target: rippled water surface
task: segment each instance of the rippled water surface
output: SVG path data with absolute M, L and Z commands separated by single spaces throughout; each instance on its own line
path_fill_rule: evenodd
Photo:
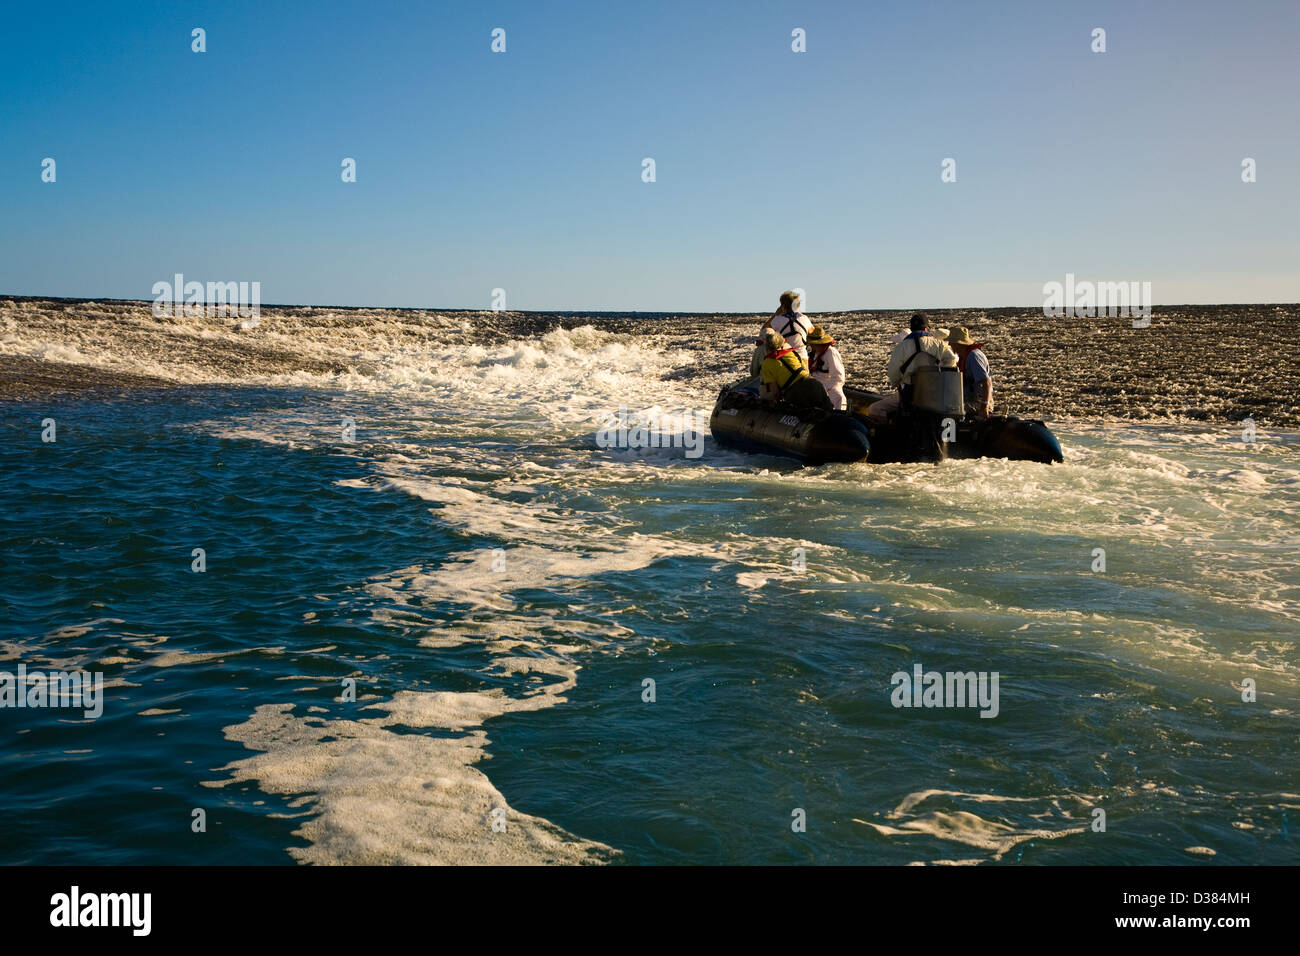
M 611 408 L 706 409 L 728 370 L 691 370 L 700 358 L 676 336 L 582 327 L 466 339 L 461 318 L 430 322 L 428 340 L 370 327 L 263 328 L 264 340 L 201 331 L 168 361 L 68 332 L 27 336 L 11 314 L 5 352 L 170 379 L 166 387 L 29 396 L 3 404 L 0 667 L 102 671 L 106 684 L 103 716 L 91 721 L 72 710 L 0 709 L 2 862 L 354 862 L 1291 863 L 1297 861 L 1300 587 L 1300 435 L 1263 424 L 1251 445 L 1236 424 L 1053 419 L 1067 456 L 1062 466 L 992 461 L 812 467 L 705 446 L 703 455 L 599 449 L 592 436 Z M 998 672 L 999 710 L 893 707 L 892 674 L 924 670 Z M 261 342 L 244 367 L 226 359 L 246 341 Z M 287 364 L 266 358 L 270 344 L 299 358 Z M 43 419 L 57 422 L 57 441 L 41 442 Z M 206 833 L 192 830 L 195 809 L 206 811 Z

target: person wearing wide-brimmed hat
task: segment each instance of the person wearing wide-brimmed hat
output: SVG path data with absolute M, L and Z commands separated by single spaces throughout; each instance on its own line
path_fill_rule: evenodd
M 978 417 L 986 417 L 992 414 L 992 381 L 987 357 L 982 349 L 984 343 L 975 341 L 966 327 L 956 326 L 947 335 L 948 344 L 958 356 L 958 365 L 963 374 L 964 402 L 968 412 Z
M 763 333 L 763 343 L 766 353 L 761 370 L 762 397 L 768 401 L 784 401 L 795 405 L 829 409 L 831 405 L 823 387 L 809 376 L 807 368 L 797 351 L 790 347 L 782 335 L 774 329 L 766 328 Z
M 847 409 L 847 403 L 843 388 L 845 380 L 845 370 L 841 356 L 835 347 L 836 341 L 819 325 L 813 325 L 805 341 L 809 352 L 809 372 L 812 378 L 821 384 L 834 408 L 841 410 Z

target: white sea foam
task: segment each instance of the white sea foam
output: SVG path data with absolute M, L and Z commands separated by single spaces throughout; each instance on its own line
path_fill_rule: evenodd
M 886 817 L 891 823 L 882 823 L 854 818 L 856 822 L 868 826 L 882 836 L 906 841 L 908 837 L 924 836 L 961 845 L 989 855 L 992 860 L 999 860 L 1008 852 L 1031 841 L 1048 841 L 1089 831 L 1086 813 L 1096 801 L 1073 796 L 1053 799 L 1017 797 L 931 789 L 908 794 Z M 1037 805 L 1038 812 L 1029 811 L 1030 817 L 1053 822 L 1053 826 L 1025 827 L 994 818 L 984 806 L 996 807 L 1005 804 Z M 941 862 L 949 865 L 973 862 L 971 857 L 963 860 L 946 860 Z M 1071 811 L 1062 810 L 1063 799 L 1074 805 Z M 939 808 L 926 810 L 926 804 L 938 802 Z M 963 803 L 982 811 L 964 808 Z
M 208 782 L 209 787 L 252 780 L 265 792 L 299 796 L 290 806 L 305 809 L 297 832 L 310 845 L 288 851 L 299 861 L 320 864 L 501 864 L 605 862 L 617 855 L 608 847 L 573 835 L 543 819 L 511 810 L 505 798 L 477 768 L 488 740 L 481 730 L 450 737 L 393 732 L 395 726 L 460 729 L 510 709 L 506 698 L 484 694 L 407 694 L 371 708 L 387 712 L 387 716 L 326 720 L 316 716 L 294 716 L 291 705 L 260 706 L 247 722 L 226 729 L 227 736 L 260 753 L 230 765 L 231 780 Z
M 603 576 L 632 574 L 667 559 L 702 559 L 750 593 L 870 591 L 881 620 L 908 632 L 953 630 L 1068 650 L 1153 674 L 1172 673 L 1226 693 L 1244 676 L 1260 677 L 1261 697 L 1275 710 L 1300 688 L 1300 672 L 1285 630 L 1300 625 L 1296 436 L 1273 430 L 1248 449 L 1223 429 L 1069 424 L 1060 430 L 1068 461 L 1059 467 L 996 460 L 896 466 L 838 465 L 807 469 L 709 446 L 703 460 L 599 450 L 593 440 L 601 415 L 619 408 L 709 407 L 717 382 L 663 378 L 694 361 L 693 353 L 585 326 L 502 343 L 478 341 L 474 316 L 325 310 L 263 322 L 253 334 L 199 318 L 170 324 L 125 315 L 121 336 L 103 322 L 32 340 L 17 308 L 0 313 L 0 353 L 37 355 L 187 381 L 294 386 L 297 407 L 220 417 L 185 427 L 224 438 L 349 455 L 368 473 L 338 480 L 338 487 L 413 498 L 468 543 L 433 562 L 396 568 L 337 594 L 320 595 L 416 647 L 482 653 L 482 674 L 503 686 L 477 691 L 404 691 L 372 698 L 351 717 L 327 719 L 277 703 L 261 706 L 226 733 L 255 752 L 213 785 L 255 780 L 264 791 L 294 797 L 307 847 L 294 854 L 311 862 L 590 861 L 609 859 L 610 849 L 513 810 L 480 769 L 491 719 L 562 704 L 591 654 L 620 653 L 646 640 L 593 603 L 590 587 Z M 884 821 L 864 822 L 889 840 L 928 835 L 983 858 L 1080 830 L 1078 806 L 1026 828 L 997 815 L 998 796 L 932 791 L 908 796 Z M 1038 600 L 1037 582 L 989 598 L 984 586 L 959 586 L 915 562 L 916 548 L 944 552 L 959 533 L 985 549 L 970 560 L 988 582 L 1020 557 L 996 550 L 1000 533 L 1038 533 L 1044 554 L 1065 541 L 1078 570 L 1051 569 L 1053 586 L 1074 579 L 1114 590 L 1116 606 L 1105 614 Z M 719 487 L 765 511 L 811 504 L 835 526 L 746 534 L 743 528 L 646 528 L 632 501 L 669 491 L 716 495 Z M 1200 627 L 1158 619 L 1148 609 L 1152 593 L 1169 602 L 1201 601 L 1223 619 Z M 1220 631 L 1243 605 L 1278 621 L 1278 632 L 1227 645 Z M 141 666 L 188 666 L 229 654 L 171 652 L 130 645 L 112 652 Z M 304 369 L 226 360 L 248 347 L 289 352 Z M 1161 582 L 1129 556 L 1161 554 L 1177 548 L 1177 572 Z M 567 595 L 567 608 L 538 608 L 520 595 L 540 588 Z M 1090 577 L 1091 550 L 1104 545 L 1111 564 L 1104 576 Z M 875 552 L 825 543 L 846 528 Z M 795 545 L 808 545 L 806 573 L 793 572 L 787 557 Z M 491 808 L 507 808 L 506 834 L 490 829 Z M 344 416 L 356 421 L 355 444 L 339 435 Z M 157 351 L 127 347 L 155 335 Z

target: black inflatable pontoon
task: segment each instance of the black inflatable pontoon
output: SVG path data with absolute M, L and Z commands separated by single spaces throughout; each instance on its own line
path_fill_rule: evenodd
M 722 388 L 710 420 L 710 428 L 718 443 L 747 450 L 791 455 L 811 464 L 864 461 L 875 463 L 930 461 L 987 457 L 1048 463 L 1064 461 L 1058 440 L 1042 421 L 999 416 L 982 419 L 956 419 L 922 411 L 900 416 L 888 425 L 875 425 L 866 420 L 866 409 L 882 395 L 853 387 L 844 389 L 851 410 L 831 412 L 763 401 L 759 396 L 755 379 Z
M 749 451 L 763 451 L 791 455 L 812 464 L 861 461 L 867 458 L 871 448 L 865 423 L 848 413 L 798 407 L 782 402 L 776 403 L 760 400 L 755 380 L 743 383 L 723 388 L 711 416 L 710 428 L 714 437 L 721 443 Z

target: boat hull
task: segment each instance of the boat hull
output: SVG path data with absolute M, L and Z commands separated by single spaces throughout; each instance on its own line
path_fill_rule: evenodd
M 867 422 L 866 409 L 881 395 L 852 387 L 845 390 L 851 408 L 847 412 L 819 410 L 761 400 L 751 382 L 722 388 L 710 419 L 712 435 L 720 444 L 742 450 L 787 455 L 810 464 L 867 461 L 873 463 L 937 461 L 947 458 L 966 459 L 987 457 L 1050 463 L 1064 461 L 1059 441 L 1042 421 L 995 415 L 986 419 L 955 420 L 923 412 L 905 416 L 886 426 Z
M 796 407 L 788 403 L 763 402 L 753 390 L 728 387 L 721 391 L 710 420 L 711 433 L 720 444 L 745 450 L 789 455 L 811 464 L 865 461 L 870 453 L 868 429 L 862 421 L 848 413 Z
M 872 463 L 934 461 L 944 459 L 998 458 L 1046 463 L 1062 462 L 1064 458 L 1058 439 L 1042 421 L 1009 416 L 993 416 L 983 419 L 957 419 L 920 411 L 899 418 L 887 425 L 878 425 L 867 421 L 866 412 L 870 405 L 881 398 L 881 394 L 848 387 L 845 391 L 853 415 L 867 425 L 872 448 L 870 459 Z

